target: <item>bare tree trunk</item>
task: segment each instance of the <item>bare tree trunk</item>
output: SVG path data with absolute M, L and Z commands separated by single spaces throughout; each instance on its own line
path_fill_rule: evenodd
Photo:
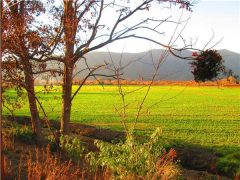
M 65 49 L 64 70 L 63 80 L 62 99 L 62 107 L 61 128 L 61 133 L 66 134 L 67 134 L 69 130 L 69 126 L 71 115 L 71 109 L 72 103 L 71 105 L 72 87 L 72 80 L 74 61 L 73 63 L 74 51 L 74 45 L 77 28 L 77 22 L 78 22 L 75 11 L 76 5 L 73 1 L 64 0 L 64 21 L 63 23 L 64 27 L 64 31 L 65 37 L 64 35 Z
M 68 133 L 70 120 L 71 114 L 71 108 L 72 104 L 71 104 L 72 86 L 72 77 L 73 69 L 71 67 L 67 67 L 66 64 L 64 68 L 63 86 L 63 90 L 62 107 L 61 125 L 61 131 L 63 134 L 67 134 Z
M 36 134 L 36 139 L 39 146 L 43 145 L 43 138 L 42 131 L 42 127 L 37 106 L 35 94 L 34 85 L 34 77 L 33 77 L 31 64 L 28 62 L 26 62 L 24 67 L 25 81 L 28 98 L 30 111 L 31 115 L 31 120 L 33 132 Z
M 0 153 L 1 169 L 0 167 L 1 172 L 0 179 L 4 180 L 4 169 L 3 152 L 2 148 L 3 146 L 2 128 L 2 26 L 0 28 L 0 107 L 1 105 L 0 110 L 0 142 L 1 140 L 0 145 Z M 2 25 L 2 15 L 3 5 L 3 1 L 0 1 L 0 24 Z

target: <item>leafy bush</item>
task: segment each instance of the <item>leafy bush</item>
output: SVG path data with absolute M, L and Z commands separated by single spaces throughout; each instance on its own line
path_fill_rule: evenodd
M 82 157 L 85 150 L 85 147 L 81 141 L 76 137 L 71 137 L 68 135 L 61 135 L 60 138 L 60 145 L 59 143 L 60 148 L 66 152 L 73 160 L 79 161 Z
M 204 82 L 210 80 L 214 80 L 222 71 L 222 73 L 225 72 L 225 68 L 223 64 L 224 61 L 223 60 L 220 54 L 215 50 L 207 50 L 202 52 L 199 55 L 195 52 L 191 55 L 195 57 L 195 61 L 191 62 L 192 68 L 193 68 L 192 73 L 196 82 Z
M 12 127 L 10 130 L 10 134 L 13 138 L 21 141 L 28 144 L 34 144 L 35 142 L 35 135 L 32 130 L 32 129 L 27 126 L 22 126 L 24 127 L 15 126 L 17 127 Z
M 96 140 L 95 145 L 99 148 L 99 152 L 92 152 L 88 153 L 86 157 L 89 162 L 91 166 L 95 167 L 100 166 L 108 168 L 112 174 L 113 177 L 119 179 L 135 179 L 139 177 L 142 177 L 146 179 L 157 178 L 171 178 L 176 176 L 180 174 L 180 171 L 177 165 L 172 161 L 176 154 L 174 150 L 171 150 L 168 154 L 163 147 L 164 143 L 160 135 L 161 131 L 158 128 L 150 137 L 148 142 L 144 143 L 140 143 L 132 136 L 128 137 L 125 142 L 121 142 L 117 144 L 113 144 Z

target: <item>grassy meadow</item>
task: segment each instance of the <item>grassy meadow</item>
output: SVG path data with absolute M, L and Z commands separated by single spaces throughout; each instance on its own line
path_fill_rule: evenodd
M 145 102 L 136 126 L 137 133 L 144 134 L 149 133 L 153 130 L 158 127 L 162 128 L 164 138 L 176 140 L 186 143 L 208 146 L 225 146 L 240 147 L 240 88 L 212 87 L 171 86 L 153 86 Z M 71 120 L 76 122 L 114 129 L 123 130 L 119 114 L 123 113 L 123 107 L 121 99 L 119 95 L 117 86 L 108 86 L 88 85 L 83 87 L 73 101 Z M 37 95 L 42 103 L 50 119 L 59 120 L 61 113 L 61 86 L 55 86 L 47 93 L 42 86 L 36 86 Z M 126 94 L 125 98 L 126 108 L 126 120 L 128 127 L 132 127 L 134 121 L 137 113 L 138 108 L 146 92 L 146 87 L 139 90 L 140 86 L 123 86 L 123 89 Z M 18 116 L 24 116 L 29 115 L 27 100 L 21 108 L 13 113 Z M 7 95 L 12 97 L 16 96 L 15 90 L 8 90 Z M 2 113 L 7 116 L 9 113 L 5 108 Z M 73 86 L 73 91 L 77 89 L 77 86 Z

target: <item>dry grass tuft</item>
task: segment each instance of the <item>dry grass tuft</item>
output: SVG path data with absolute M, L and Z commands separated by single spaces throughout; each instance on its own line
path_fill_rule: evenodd
M 46 149 L 42 150 L 40 150 L 36 149 L 36 153 L 34 157 L 30 152 L 30 154 L 27 160 L 27 178 L 30 179 L 43 179 L 52 180 L 59 179 L 57 180 L 76 179 L 81 179 L 82 173 L 80 169 L 75 166 L 74 165 L 71 161 L 71 160 L 63 162 L 62 163 L 60 159 L 58 156 L 50 154 L 50 148 L 49 145 Z
M 14 150 L 15 146 L 14 148 L 14 140 L 8 133 L 4 132 L 3 134 L 2 132 L 2 146 L 3 150 Z
M 180 176 L 182 172 L 180 168 L 173 160 L 173 159 L 177 157 L 177 154 L 175 150 L 174 149 L 170 149 L 168 153 L 163 154 L 161 158 L 156 162 L 156 173 L 153 178 L 154 179 L 175 179 Z

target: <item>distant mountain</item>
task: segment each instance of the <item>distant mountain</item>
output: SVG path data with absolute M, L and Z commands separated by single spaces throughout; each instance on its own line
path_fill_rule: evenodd
M 235 75 L 236 75 L 240 76 L 240 54 L 238 53 L 237 53 L 227 50 L 224 49 L 219 51 L 223 58 L 225 62 L 226 69 L 232 69 Z
M 148 52 L 134 53 L 117 53 L 99 52 L 95 52 L 89 53 L 86 57 L 88 61 L 89 66 L 94 66 L 105 63 L 113 64 L 117 67 L 124 67 L 122 70 L 125 79 L 132 80 L 140 79 L 147 80 L 151 79 L 152 75 L 154 72 L 154 64 L 156 65 L 160 58 L 164 50 L 152 50 Z M 193 76 L 191 73 L 190 61 L 184 60 L 179 59 L 172 55 L 167 56 L 162 62 L 157 75 L 156 80 L 193 80 Z M 225 62 L 226 69 L 232 69 L 235 75 L 240 76 L 240 54 L 226 50 L 219 50 L 220 54 L 222 55 Z M 83 69 L 86 67 L 84 62 L 80 61 L 77 65 L 77 70 Z M 98 73 L 109 74 L 113 73 L 109 70 L 105 69 L 97 72 Z M 191 55 L 191 51 L 185 51 L 181 54 L 184 56 Z M 80 73 L 77 77 L 82 77 L 87 74 Z M 104 79 L 104 77 L 101 78 Z

